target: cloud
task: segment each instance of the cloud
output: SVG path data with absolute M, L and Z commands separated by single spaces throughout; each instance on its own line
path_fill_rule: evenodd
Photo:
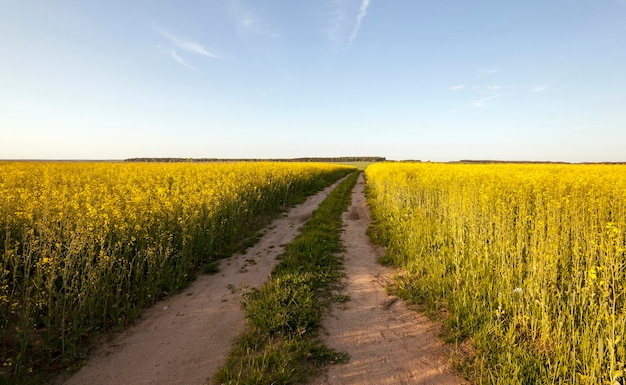
M 495 68 L 487 68 L 489 69 L 485 69 L 477 71 L 476 76 L 477 78 L 482 79 L 489 77 L 499 72 L 499 70 Z
M 231 16 L 235 19 L 237 32 L 240 35 L 247 35 L 251 34 L 276 39 L 280 37 L 280 34 L 278 33 L 270 26 L 265 22 L 253 11 L 249 8 L 245 6 L 240 2 L 236 0 L 231 0 L 230 3 Z
M 258 93 L 263 96 L 269 96 L 275 93 L 276 89 L 272 87 L 270 88 L 261 88 L 257 87 L 256 89 L 257 93 Z
M 237 21 L 237 30 L 240 35 L 251 34 L 257 35 L 274 39 L 280 38 L 279 34 L 270 29 L 257 19 L 252 19 L 248 18 Z
M 490 100 L 495 99 L 500 97 L 502 95 L 494 95 L 492 96 L 487 97 L 477 100 L 476 100 L 472 103 L 472 107 L 475 108 L 481 108 L 485 107 L 487 101 L 488 102 Z
M 185 62 L 185 60 L 177 54 L 177 52 L 173 49 L 171 53 L 172 58 L 180 64 L 189 69 L 196 71 L 198 71 L 196 68 Z
M 475 100 L 470 103 L 466 103 L 449 106 L 450 107 L 449 112 L 452 113 L 457 113 L 459 112 L 489 107 L 489 101 L 499 98 L 503 96 L 503 94 L 495 94 L 479 99 Z
M 464 85 L 455 85 L 457 86 L 453 86 L 449 88 L 449 90 L 454 91 L 462 90 L 463 89 L 467 87 Z
M 550 82 L 537 86 L 534 87 L 530 90 L 534 93 L 541 93 L 545 91 L 551 87 L 552 86 L 552 82 Z
M 215 54 L 210 52 L 203 46 L 201 44 L 191 40 L 180 38 L 164 30 L 160 29 L 157 31 L 163 36 L 169 40 L 174 46 L 189 53 L 197 54 L 197 55 L 214 58 L 219 58 L 219 56 Z
M 344 36 L 344 30 L 348 19 L 346 10 L 347 4 L 347 0 L 335 0 L 333 9 L 331 12 L 329 25 L 326 31 L 328 38 L 334 43 L 338 44 L 342 43 Z
M 355 25 L 349 38 L 349 46 L 353 43 L 357 36 L 360 29 L 363 18 L 367 15 L 367 11 L 371 3 L 371 0 L 362 0 L 357 17 Z
M 503 88 L 501 87 L 503 86 L 495 85 L 493 86 L 485 86 L 485 90 L 488 91 L 497 91 Z
M 330 41 L 338 47 L 345 45 L 351 46 L 357 37 L 364 19 L 373 0 L 334 0 L 332 9 L 330 13 L 330 19 L 328 27 L 326 29 L 326 33 Z

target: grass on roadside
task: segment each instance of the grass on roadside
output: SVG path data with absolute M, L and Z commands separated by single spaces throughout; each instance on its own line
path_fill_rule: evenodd
M 342 227 L 341 214 L 348 208 L 351 193 L 359 173 L 355 172 L 338 186 L 318 208 L 293 242 L 286 246 L 285 251 L 280 257 L 281 261 L 274 270 L 269 281 L 259 289 L 252 290 L 244 298 L 243 305 L 248 323 L 247 331 L 236 341 L 226 364 L 213 378 L 214 384 L 291 384 L 305 381 L 328 363 L 346 362 L 349 358 L 346 353 L 337 352 L 324 345 L 318 333 L 324 308 L 335 298 L 333 294 L 340 286 L 342 260 L 338 255 L 342 250 L 340 235 Z

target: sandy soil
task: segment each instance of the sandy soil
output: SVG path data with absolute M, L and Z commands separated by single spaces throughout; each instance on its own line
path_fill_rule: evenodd
M 348 352 L 351 356 L 350 362 L 331 366 L 327 374 L 312 382 L 316 385 L 415 384 L 465 384 L 463 380 L 454 374 L 446 357 L 446 349 L 437 337 L 440 328 L 424 316 L 408 309 L 402 300 L 387 295 L 385 288 L 394 271 L 377 264 L 376 260 L 384 251 L 370 242 L 366 232 L 371 218 L 363 196 L 364 182 L 361 175 L 352 195 L 352 205 L 343 216 L 346 227 L 342 238 L 346 249 L 345 257 L 346 293 L 351 298 L 348 302 L 335 305 L 324 321 L 324 327 L 327 333 L 324 338 L 328 345 L 340 351 Z
M 284 251 L 282 245 L 291 242 L 303 225 L 335 185 L 334 185 L 309 198 L 305 203 L 291 209 L 287 215 L 274 221 L 267 229 L 265 235 L 256 246 L 249 249 L 245 255 L 238 254 L 220 262 L 220 272 L 215 275 L 200 275 L 185 292 L 167 298 L 144 312 L 136 324 L 94 351 L 84 367 L 64 382 L 67 385 L 121 385 L 126 384 L 143 385 L 204 384 L 224 362 L 234 339 L 243 330 L 244 314 L 240 304 L 242 289 L 249 287 L 261 287 L 276 264 L 276 257 Z

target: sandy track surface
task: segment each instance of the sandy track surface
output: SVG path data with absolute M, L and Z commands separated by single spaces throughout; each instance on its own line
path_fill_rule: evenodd
M 244 314 L 240 304 L 242 288 L 261 287 L 276 264 L 276 257 L 284 251 L 282 245 L 291 242 L 303 225 L 336 184 L 310 197 L 306 202 L 291 209 L 286 216 L 276 220 L 266 229 L 266 233 L 257 245 L 247 250 L 245 255 L 238 254 L 220 262 L 220 272 L 215 275 L 201 275 L 183 292 L 165 299 L 144 312 L 136 324 L 99 348 L 91 355 L 84 367 L 63 383 L 67 385 L 143 385 L 204 384 L 224 362 L 234 340 L 244 328 Z
M 403 301 L 386 293 L 385 287 L 394 271 L 378 264 L 376 259 L 383 253 L 382 249 L 372 244 L 366 233 L 371 218 L 363 195 L 364 183 L 362 174 L 353 192 L 351 208 L 342 216 L 346 227 L 342 237 L 346 251 L 345 255 L 346 293 L 351 299 L 346 303 L 334 305 L 324 322 L 324 328 L 328 334 L 323 338 L 330 347 L 349 353 L 351 357 L 349 363 L 331 366 L 327 374 L 311 383 L 318 385 L 361 385 L 436 384 L 447 385 L 466 383 L 454 374 L 446 357 L 446 349 L 437 337 L 439 328 L 426 317 L 407 308 Z

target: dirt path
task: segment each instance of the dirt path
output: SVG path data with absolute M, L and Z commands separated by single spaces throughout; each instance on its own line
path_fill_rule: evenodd
M 346 294 L 351 298 L 348 302 L 334 306 L 324 321 L 324 327 L 328 334 L 324 338 L 329 346 L 349 353 L 352 357 L 347 364 L 331 366 L 327 374 L 312 383 L 316 385 L 415 384 L 464 384 L 463 380 L 453 374 L 445 354 L 445 348 L 437 337 L 438 327 L 422 315 L 408 309 L 402 300 L 388 296 L 384 287 L 393 273 L 393 269 L 383 267 L 375 262 L 383 251 L 371 243 L 366 233 L 370 220 L 369 211 L 365 203 L 363 175 L 352 192 L 352 205 L 343 216 L 346 227 L 343 239 L 346 250 L 345 258 Z
M 334 185 L 309 198 L 305 203 L 290 210 L 286 216 L 276 220 L 269 226 L 264 237 L 244 255 L 238 254 L 220 262 L 220 272 L 215 275 L 202 275 L 184 292 L 168 298 L 145 311 L 140 320 L 133 326 L 94 352 L 84 367 L 66 381 L 64 385 L 121 385 L 125 384 L 142 385 L 204 384 L 224 362 L 234 339 L 242 330 L 244 323 L 244 314 L 240 304 L 241 287 L 258 287 L 265 282 L 276 263 L 276 257 L 284 251 L 282 245 L 289 243 L 297 235 L 299 227 L 304 224 L 332 189 Z

